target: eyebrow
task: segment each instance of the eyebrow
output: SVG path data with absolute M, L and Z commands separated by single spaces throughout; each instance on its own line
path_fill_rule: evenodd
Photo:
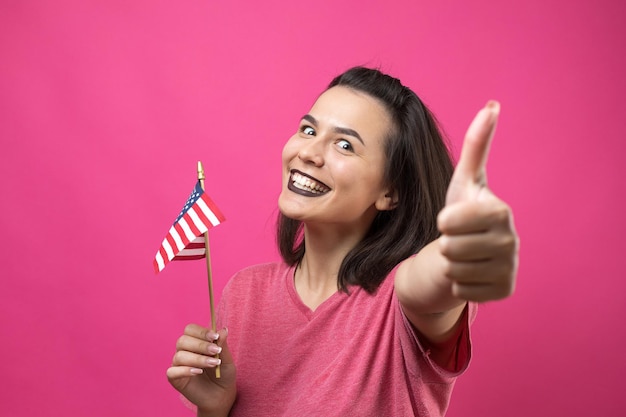
M 343 127 L 333 127 L 333 131 L 340 134 L 347 135 L 354 137 L 360 141 L 364 146 L 365 144 L 358 132 L 352 129 Z M 317 127 L 318 126 L 318 122 L 314 117 L 309 114 L 305 114 L 307 115 L 302 116 L 302 120 L 305 120 Z

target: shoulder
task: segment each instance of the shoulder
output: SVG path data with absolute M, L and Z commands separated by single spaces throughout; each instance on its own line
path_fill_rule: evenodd
M 290 267 L 282 262 L 267 262 L 269 263 L 256 264 L 242 269 L 237 272 L 232 276 L 231 281 L 236 280 L 240 280 L 255 279 L 255 278 L 272 276 L 286 272 Z
M 233 275 L 226 284 L 221 294 L 218 316 L 222 325 L 226 325 L 230 328 L 241 330 L 247 320 L 251 323 L 256 323 L 256 320 L 248 320 L 252 317 L 259 318 L 259 313 L 272 311 L 274 305 L 284 306 L 284 301 L 287 291 L 287 275 L 292 268 L 283 263 L 276 262 L 255 265 L 244 268 Z
M 401 265 L 400 263 L 393 268 L 381 282 L 378 287 L 373 294 L 378 297 L 386 297 L 395 296 L 395 278 L 398 270 Z
M 253 292 L 262 291 L 268 288 L 273 283 L 277 281 L 283 281 L 279 279 L 284 276 L 292 268 L 282 262 L 268 262 L 249 266 L 238 271 L 229 280 L 224 289 L 224 294 L 231 292 L 241 293 L 243 289 L 246 292 Z

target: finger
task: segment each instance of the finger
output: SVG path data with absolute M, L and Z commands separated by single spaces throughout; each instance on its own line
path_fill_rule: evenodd
M 206 354 L 213 355 L 218 354 L 223 350 L 218 344 L 186 335 L 182 335 L 177 341 L 176 346 L 176 351 L 187 351 L 196 353 L 201 354 Z
M 478 184 L 482 185 L 486 184 L 486 165 L 490 146 L 495 130 L 500 109 L 500 104 L 496 101 L 489 101 L 485 107 L 479 111 L 467 130 L 464 141 L 459 161 L 455 169 L 454 175 L 471 181 Z
M 483 302 L 501 299 L 505 298 L 511 295 L 513 292 L 514 285 L 510 282 L 502 283 L 501 285 L 485 284 L 474 284 L 466 285 L 455 282 L 452 286 L 452 292 L 454 296 L 464 300 L 478 302 Z
M 229 349 L 227 340 L 228 336 L 228 328 L 224 328 L 218 331 L 219 338 L 216 343 L 222 348 L 220 355 L 221 361 L 222 359 L 222 364 L 233 364 L 234 362 L 232 355 Z
M 198 339 L 213 341 L 212 342 L 218 339 L 219 335 L 218 333 L 208 328 L 195 324 L 189 324 L 185 327 L 184 334 Z
M 510 275 L 510 271 L 514 267 L 510 262 L 499 260 L 486 260 L 488 261 L 464 262 L 448 262 L 444 270 L 445 276 L 457 284 L 468 285 L 505 285 Z
M 490 233 L 476 233 L 453 236 L 444 235 L 439 240 L 439 246 L 441 254 L 447 259 L 452 262 L 474 262 L 485 261 L 499 256 L 506 255 L 513 252 L 515 245 L 515 241 L 514 237 L 508 234 Z
M 200 369 L 205 368 L 212 368 L 217 366 L 221 364 L 221 360 L 217 358 L 209 356 L 198 354 L 192 352 L 186 351 L 177 351 L 173 358 L 172 362 L 172 366 L 177 367 L 181 366 L 184 367 L 196 368 Z
M 437 218 L 437 226 L 441 233 L 445 235 L 454 235 L 472 233 L 478 233 L 496 229 L 512 229 L 512 212 L 509 206 L 491 193 L 488 189 L 484 188 L 481 194 L 490 195 L 476 200 L 463 201 L 448 205 L 442 209 Z
M 189 378 L 190 376 L 199 375 L 203 374 L 203 369 L 201 368 L 185 366 L 173 366 L 167 369 L 166 373 L 168 380 L 173 381 L 179 379 L 185 378 Z

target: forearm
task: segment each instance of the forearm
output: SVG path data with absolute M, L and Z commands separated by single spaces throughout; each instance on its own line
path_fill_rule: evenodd
M 419 332 L 431 341 L 438 342 L 446 339 L 454 330 L 466 304 L 466 301 L 455 297 L 452 292 L 452 281 L 445 276 L 447 261 L 438 248 L 439 241 L 435 240 L 425 247 L 416 255 L 406 260 L 398 269 L 395 280 L 395 289 L 402 308 L 406 315 Z
M 439 238 L 426 246 L 417 254 L 403 262 L 396 274 L 395 288 L 403 308 L 407 309 L 416 314 L 422 314 L 426 315 L 439 314 L 465 304 L 465 301 L 454 296 L 452 292 L 452 281 L 445 276 L 447 260 L 441 253 L 439 249 Z

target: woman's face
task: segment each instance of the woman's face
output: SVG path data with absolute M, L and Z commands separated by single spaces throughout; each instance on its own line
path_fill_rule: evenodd
M 326 91 L 320 96 L 311 109 L 301 120 L 298 131 L 287 142 L 282 152 L 283 184 L 279 200 L 279 207 L 282 213 L 288 217 L 305 222 L 306 226 L 331 224 L 343 233 L 364 233 L 372 222 L 378 210 L 391 209 L 391 198 L 383 181 L 383 175 L 385 163 L 384 142 L 391 127 L 391 120 L 386 110 L 379 101 L 366 94 L 338 85 Z

